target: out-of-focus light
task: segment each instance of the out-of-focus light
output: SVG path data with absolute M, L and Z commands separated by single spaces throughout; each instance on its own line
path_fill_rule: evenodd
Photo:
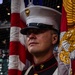
M 3 2 L 3 0 L 0 0 L 0 4 L 4 3 Z
M 10 15 L 10 13 L 7 13 L 7 15 Z
M 6 39 L 5 39 L 1 42 L 4 44 L 6 44 Z
M 57 7 L 58 8 L 60 8 L 59 4 Z
M 0 75 L 3 75 L 3 72 L 1 72 Z

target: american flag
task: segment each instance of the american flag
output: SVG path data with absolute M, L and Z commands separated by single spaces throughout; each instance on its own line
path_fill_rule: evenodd
M 24 68 L 28 67 L 30 64 L 30 63 L 27 59 L 27 51 L 25 47 L 25 36 L 20 33 L 21 28 L 25 27 L 26 26 L 25 22 L 23 22 L 21 18 L 20 13 L 22 10 L 20 10 L 25 8 L 24 0 L 11 0 L 11 20 L 10 35 L 10 44 L 9 51 L 10 49 L 9 54 L 9 64 L 8 71 L 8 75 L 22 75 L 22 70 L 23 72 Z M 27 65 L 26 67 L 26 63 L 27 61 Z

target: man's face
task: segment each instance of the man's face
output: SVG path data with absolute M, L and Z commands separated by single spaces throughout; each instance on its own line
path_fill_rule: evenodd
M 28 50 L 31 54 L 35 55 L 35 54 L 38 54 L 38 53 L 44 53 L 45 52 L 45 53 L 50 50 L 53 49 L 53 44 L 55 44 L 57 41 L 58 38 L 56 34 L 53 33 L 53 30 L 44 30 L 44 29 L 43 30 L 40 30 L 40 29 L 30 29 L 27 34 L 26 36 L 26 46 L 27 46 Z M 54 39 L 54 38 L 56 38 Z M 56 39 L 56 40 L 55 39 Z

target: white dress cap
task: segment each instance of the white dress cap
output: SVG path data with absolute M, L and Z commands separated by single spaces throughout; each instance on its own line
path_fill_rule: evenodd
M 41 23 L 49 25 L 53 25 L 53 28 L 57 30 L 59 30 L 59 28 L 61 20 L 61 13 L 53 9 L 48 7 L 35 5 L 32 5 L 28 7 L 22 10 L 24 11 L 21 11 L 21 16 L 23 21 L 28 25 L 30 24 L 28 23 Z

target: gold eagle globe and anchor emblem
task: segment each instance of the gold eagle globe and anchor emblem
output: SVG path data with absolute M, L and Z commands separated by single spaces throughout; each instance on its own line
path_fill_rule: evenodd
M 60 42 L 60 46 L 59 47 L 62 47 L 62 51 L 60 52 L 59 57 L 62 62 L 64 62 L 65 64 L 70 64 L 70 53 L 75 50 L 75 28 L 68 31 L 65 33 Z M 65 45 L 63 46 L 63 44 Z M 62 46 L 63 46 L 63 47 Z
M 27 9 L 25 11 L 26 16 L 28 17 L 30 13 L 30 11 L 31 10 Z
M 59 48 L 60 54 L 59 52 L 59 57 L 61 61 L 65 64 L 70 64 L 71 60 L 71 55 L 73 52 L 74 50 L 75 52 L 75 0 L 63 0 L 63 5 L 64 9 L 66 12 L 67 24 L 68 30 L 63 36 L 60 41 Z M 74 56 L 75 58 L 75 55 Z

